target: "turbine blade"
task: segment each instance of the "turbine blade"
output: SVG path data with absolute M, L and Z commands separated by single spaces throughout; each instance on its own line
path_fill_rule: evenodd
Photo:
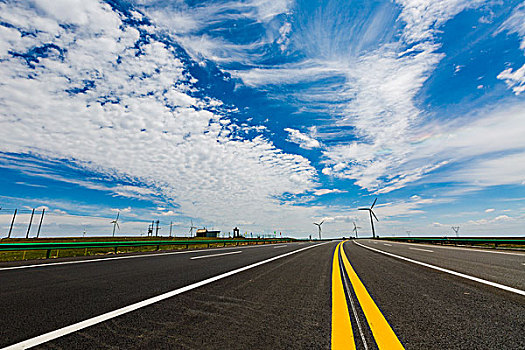
M 321 225 L 324 223 L 324 220 L 320 222 L 322 223 L 318 224 Z
M 368 208 L 358 208 L 358 210 L 371 210 Z
M 116 221 L 118 221 L 119 216 L 120 212 L 117 213 Z
M 116 224 L 116 225 L 119 230 L 120 230 L 120 227 L 117 221 Z
M 377 221 L 379 221 L 377 217 L 373 211 L 371 209 L 370 211 L 371 213 L 376 220 Z
M 376 197 L 373 203 L 370 208 L 371 210 L 373 208 L 376 203 L 378 198 Z

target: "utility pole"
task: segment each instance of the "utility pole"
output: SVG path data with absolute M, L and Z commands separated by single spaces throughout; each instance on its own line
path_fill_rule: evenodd
M 45 212 L 45 208 L 43 208 L 42 211 L 41 218 L 39 224 L 36 238 L 39 238 L 39 234 L 40 234 L 41 227 L 43 220 Z
M 7 239 L 8 238 L 12 237 L 11 236 L 12 230 L 15 220 L 17 212 L 17 209 L 15 209 L 12 220 L 9 231 Z

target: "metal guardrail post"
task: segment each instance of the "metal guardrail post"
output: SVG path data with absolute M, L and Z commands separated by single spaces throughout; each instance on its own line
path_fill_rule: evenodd
M 30 238 L 29 237 L 30 231 L 32 225 L 32 221 L 34 216 L 35 209 L 33 207 L 32 211 L 28 227 L 26 235 L 26 239 Z
M 8 238 L 12 237 L 11 236 L 12 230 L 15 220 L 17 212 L 17 209 L 15 209 L 11 223 L 8 235 L 7 239 Z
M 39 224 L 36 238 L 39 238 L 41 228 L 45 212 L 45 207 L 44 209 L 43 207 L 42 212 Z

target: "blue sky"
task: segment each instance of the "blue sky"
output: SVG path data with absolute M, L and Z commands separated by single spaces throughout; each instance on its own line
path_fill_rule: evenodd
M 46 235 L 102 234 L 111 229 L 108 219 L 121 211 L 121 234 L 143 234 L 149 221 L 160 219 L 164 228 L 173 221 L 175 233 L 187 233 L 190 222 L 227 232 L 237 225 L 243 232 L 268 233 L 276 231 L 301 238 L 317 232 L 312 222 L 324 219 L 325 237 L 348 235 L 355 220 L 364 236 L 370 232 L 366 214 L 355 209 L 378 199 L 379 235 L 452 235 L 451 225 L 460 226 L 462 235 L 524 235 L 525 216 L 525 3 L 521 1 L 430 0 L 368 1 L 165 1 L 34 0 L 21 2 L 0 0 L 0 204 L 2 208 L 47 208 Z M 0 213 L 0 234 L 5 236 L 11 213 L 3 209 Z M 20 216 L 16 234 L 23 235 L 28 213 Z

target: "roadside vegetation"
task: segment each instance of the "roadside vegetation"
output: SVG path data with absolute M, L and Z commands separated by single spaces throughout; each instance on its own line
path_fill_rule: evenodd
M 179 242 L 179 244 L 158 246 L 154 244 L 150 246 L 124 247 L 85 248 L 77 249 L 54 249 L 50 251 L 49 258 L 63 258 L 83 256 L 96 256 L 107 255 L 109 256 L 117 254 L 159 251 L 169 251 L 191 249 L 197 249 L 234 246 L 270 243 L 276 243 L 271 241 L 263 242 L 255 239 L 248 242 L 240 242 L 245 238 L 237 239 L 239 242 L 232 242 L 236 239 L 226 238 L 219 238 L 157 237 L 96 237 L 82 238 L 76 237 L 54 238 L 24 239 L 1 239 L 0 243 L 52 243 L 75 242 L 97 242 L 156 241 L 170 241 Z M 0 262 L 31 260 L 46 259 L 47 254 L 47 250 L 19 250 L 17 251 L 0 251 Z M 201 241 L 214 241 L 206 244 Z M 192 240 L 199 241 L 192 244 Z M 186 244 L 181 244 L 181 242 L 189 242 Z M 216 242 L 223 240 L 225 242 Z

